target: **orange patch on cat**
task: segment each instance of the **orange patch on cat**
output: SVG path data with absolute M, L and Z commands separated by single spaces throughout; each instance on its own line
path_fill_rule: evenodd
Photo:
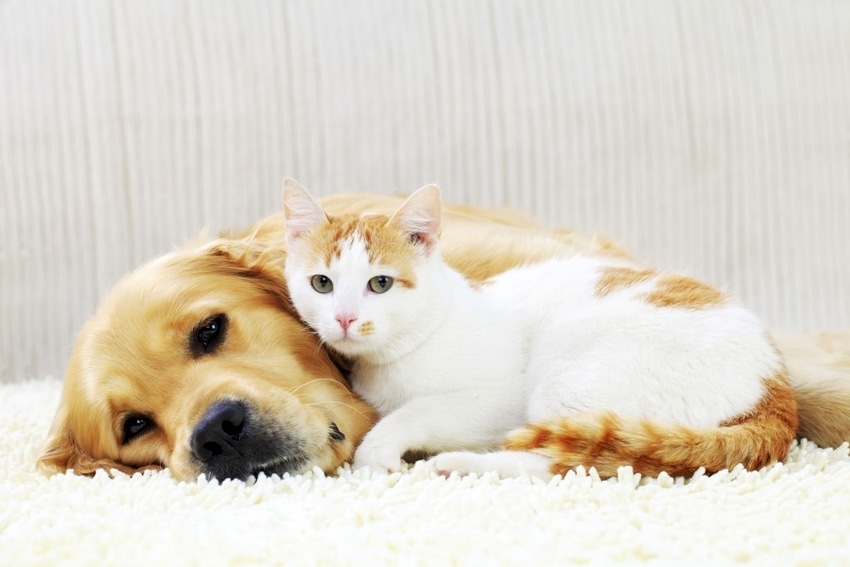
M 656 289 L 645 296 L 645 300 L 659 307 L 675 307 L 691 309 L 701 309 L 722 304 L 726 298 L 725 294 L 713 287 L 700 281 L 686 276 L 672 275 L 664 275 L 658 280 Z
M 651 270 L 636 270 L 631 268 L 619 267 L 605 267 L 600 270 L 600 276 L 595 288 L 595 295 L 598 297 L 604 297 L 618 290 L 648 281 L 657 274 Z
M 320 225 L 308 235 L 309 248 L 315 256 L 321 258 L 325 266 L 329 266 L 333 260 L 339 258 L 343 245 L 343 241 L 348 239 L 356 231 L 358 217 L 354 215 L 346 215 L 338 217 L 329 217 L 329 222 Z
M 310 235 L 310 246 L 313 253 L 322 259 L 327 266 L 340 257 L 343 248 L 348 246 L 356 239 L 361 239 L 366 249 L 370 263 L 391 266 L 396 270 L 395 284 L 403 287 L 412 288 L 416 286 L 413 269 L 418 252 L 416 248 L 398 228 L 388 223 L 389 218 L 382 215 L 350 215 L 329 218 L 329 222 L 321 226 Z
M 740 463 L 748 470 L 756 470 L 786 457 L 799 423 L 795 399 L 784 370 L 762 381 L 766 391 L 752 409 L 711 428 L 692 428 L 621 417 L 609 412 L 585 412 L 540 423 L 530 424 L 510 434 L 504 444 L 507 450 L 537 452 L 551 459 L 550 471 L 554 474 L 564 474 L 577 466 L 594 467 L 602 477 L 617 476 L 618 466 L 631 465 L 636 473 L 655 476 L 663 471 L 673 476 L 689 476 L 702 466 L 710 473 L 731 468 Z
M 407 235 L 394 225 L 387 223 L 386 217 L 365 217 L 362 221 L 361 233 L 367 248 L 370 264 L 377 265 L 392 266 L 397 274 L 394 279 L 396 284 L 409 288 L 415 287 L 414 267 L 419 259 L 420 251 Z M 377 219 L 381 219 L 377 222 L 373 222 Z
M 693 309 L 700 309 L 720 305 L 726 300 L 725 294 L 709 285 L 690 277 L 671 274 L 660 275 L 655 283 L 655 289 L 644 296 L 644 300 L 658 307 L 673 307 Z M 656 277 L 657 273 L 651 270 L 639 270 L 623 267 L 608 267 L 600 269 L 600 276 L 595 289 L 595 296 L 604 297 L 616 291 L 646 282 Z
M 371 321 L 367 321 L 363 323 L 358 327 L 358 333 L 363 336 L 369 336 L 375 333 L 375 324 Z

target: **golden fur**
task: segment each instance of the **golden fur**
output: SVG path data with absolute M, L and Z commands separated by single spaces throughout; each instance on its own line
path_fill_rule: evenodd
M 790 379 L 799 408 L 800 424 L 797 437 L 804 437 L 824 447 L 837 446 L 850 440 L 850 330 L 814 333 L 807 335 L 782 335 L 774 336 L 777 346 L 785 359 Z
M 231 472 L 210 472 L 211 476 L 243 477 L 259 470 L 299 472 L 315 465 L 330 473 L 352 456 L 355 447 L 377 418 L 375 412 L 350 392 L 344 377 L 344 363 L 326 352 L 293 313 L 283 276 L 283 215 L 274 215 L 259 222 L 248 231 L 190 245 L 142 266 L 117 284 L 80 332 L 67 367 L 62 397 L 38 464 L 47 470 L 89 474 L 100 468 L 115 468 L 127 472 L 166 465 L 177 479 L 190 480 L 205 472 L 204 465 L 190 450 L 193 433 L 216 403 L 238 401 L 246 406 L 251 423 L 260 423 L 262 432 L 286 447 L 288 461 Z M 509 211 L 491 211 L 465 207 L 447 207 L 441 242 L 446 260 L 473 280 L 481 280 L 514 266 L 546 258 L 580 253 L 627 257 L 627 253 L 602 236 L 586 238 L 572 232 L 544 230 L 526 217 Z M 800 406 L 802 433 L 821 443 L 833 444 L 850 438 L 850 367 L 814 358 L 810 351 L 794 352 L 788 369 Z M 322 200 L 333 215 L 368 212 L 391 214 L 403 200 L 398 197 L 367 195 L 339 195 Z M 227 331 L 220 346 L 208 353 L 194 345 L 199 329 L 216 314 L 226 315 Z M 127 416 L 143 416 L 152 424 L 142 434 L 126 442 Z M 831 374 L 829 384 L 812 377 L 828 367 Z
M 311 463 L 330 472 L 352 455 L 353 448 L 374 420 L 373 410 L 352 395 L 338 368 L 291 312 L 287 302 L 285 285 L 277 265 L 282 255 L 270 248 L 259 255 L 240 247 L 241 242 L 224 239 L 208 245 L 175 252 L 135 271 L 116 286 L 81 332 L 68 365 L 62 399 L 41 462 L 87 474 L 100 467 L 113 467 L 126 472 L 150 466 L 168 465 L 176 479 L 192 479 L 200 472 L 190 455 L 188 441 L 195 424 L 214 401 L 224 399 L 248 400 L 261 418 L 271 420 L 302 444 Z M 219 352 L 194 358 L 188 345 L 192 331 L 211 314 L 226 313 L 230 322 L 225 343 Z M 122 443 L 122 419 L 131 413 L 150 417 L 157 426 L 135 442 Z M 347 435 L 343 442 L 330 441 L 328 433 L 331 422 Z

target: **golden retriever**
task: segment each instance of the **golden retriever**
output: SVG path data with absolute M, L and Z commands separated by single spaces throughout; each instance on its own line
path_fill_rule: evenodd
M 331 474 L 352 456 L 355 447 L 377 418 L 375 411 L 351 393 L 344 374 L 344 361 L 334 359 L 294 314 L 282 274 L 284 256 L 282 214 L 264 219 L 248 231 L 190 245 L 145 264 L 124 278 L 106 297 L 93 317 L 82 327 L 68 364 L 62 395 L 38 465 L 47 470 L 90 474 L 101 468 L 129 472 L 167 466 L 176 479 L 191 480 L 201 475 L 219 479 L 244 479 L 262 472 L 268 474 L 299 473 L 318 467 Z M 519 264 L 557 255 L 590 254 L 627 255 L 604 237 L 587 238 L 571 232 L 545 230 L 518 213 L 452 206 L 446 210 L 442 246 L 447 260 L 471 278 L 482 279 Z M 799 403 L 804 436 L 830 446 L 850 438 L 850 358 L 832 357 L 816 344 L 789 338 L 779 345 L 791 355 L 789 362 Z M 332 214 L 372 212 L 387 214 L 400 205 L 401 197 L 366 195 L 341 195 L 322 200 Z

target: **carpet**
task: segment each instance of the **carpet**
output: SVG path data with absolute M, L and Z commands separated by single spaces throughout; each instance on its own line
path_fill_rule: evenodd
M 265 477 L 247 482 L 177 482 L 165 471 L 110 478 L 102 472 L 91 478 L 62 474 L 46 478 L 32 466 L 55 409 L 61 386 L 58 381 L 47 379 L 0 386 L 0 565 L 220 565 L 243 564 L 318 565 L 546 565 L 627 563 L 680 564 L 684 561 L 715 564 L 850 565 L 850 457 L 846 443 L 838 449 L 821 449 L 805 440 L 795 445 L 786 461 L 754 473 L 736 469 L 711 476 L 642 478 L 623 467 L 618 479 L 600 480 L 594 471 L 578 471 L 546 483 L 530 479 L 500 479 L 494 475 L 447 479 L 433 475 L 417 464 L 397 475 L 371 475 L 344 467 L 335 478 L 317 471 L 301 476 Z

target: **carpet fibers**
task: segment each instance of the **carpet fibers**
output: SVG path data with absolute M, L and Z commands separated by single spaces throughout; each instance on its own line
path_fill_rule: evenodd
M 166 472 L 86 478 L 67 474 L 47 478 L 32 466 L 50 422 L 61 387 L 57 380 L 46 380 L 0 385 L 0 565 L 175 565 L 283 564 L 288 565 L 542 565 L 632 563 L 680 564 L 685 561 L 717 564 L 850 565 L 850 459 L 847 444 L 838 449 L 821 449 L 805 441 L 796 444 L 787 460 L 758 472 L 735 470 L 710 476 L 641 478 L 624 467 L 617 479 L 601 481 L 594 471 L 579 471 L 547 483 L 526 479 L 500 479 L 494 475 L 444 479 L 414 465 L 399 475 L 372 475 L 344 468 L 333 478 L 316 471 L 302 476 L 264 477 L 248 482 L 177 482 Z

